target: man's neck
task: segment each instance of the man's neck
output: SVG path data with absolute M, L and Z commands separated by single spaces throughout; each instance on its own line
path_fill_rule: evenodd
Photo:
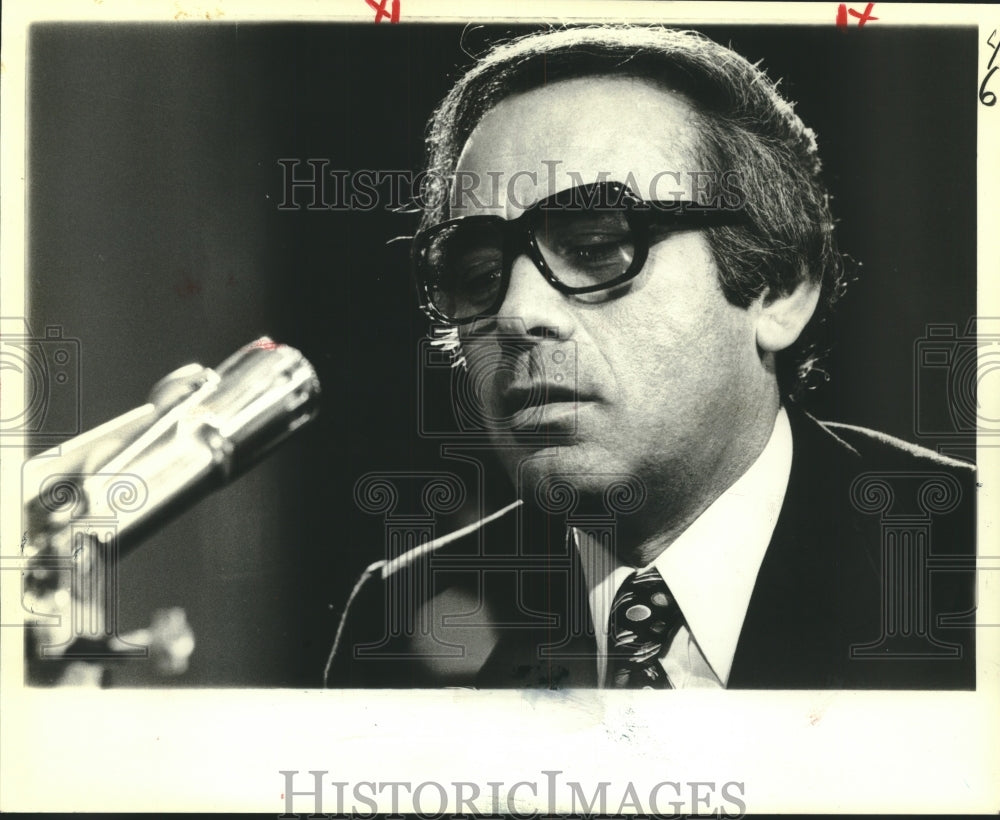
M 636 567 L 647 567 L 666 549 L 713 503 L 746 472 L 759 457 L 771 438 L 780 404 L 775 396 L 774 404 L 765 408 L 754 421 L 749 435 L 741 439 L 740 444 L 720 454 L 714 469 L 707 470 L 708 479 L 696 488 L 675 486 L 668 480 L 661 486 L 656 487 L 642 514 L 619 519 L 616 529 L 616 552 L 623 563 Z

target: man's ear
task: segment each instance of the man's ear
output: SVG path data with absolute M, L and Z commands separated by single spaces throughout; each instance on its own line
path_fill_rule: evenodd
M 774 297 L 765 293 L 756 326 L 756 340 L 759 347 L 766 352 L 776 353 L 790 346 L 798 338 L 815 311 L 820 294 L 820 283 L 803 279 L 790 293 Z

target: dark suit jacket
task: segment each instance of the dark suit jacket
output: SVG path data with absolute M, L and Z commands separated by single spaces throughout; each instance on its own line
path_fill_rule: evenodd
M 737 648 L 727 687 L 753 689 L 974 689 L 975 472 L 967 465 L 868 430 L 819 422 L 796 408 L 788 408 L 793 438 L 792 468 L 785 500 L 756 582 Z M 365 573 L 345 612 L 328 669 L 327 685 L 340 687 L 539 686 L 554 688 L 597 685 L 594 638 L 576 549 L 566 545 L 565 520 L 522 507 L 429 553 Z

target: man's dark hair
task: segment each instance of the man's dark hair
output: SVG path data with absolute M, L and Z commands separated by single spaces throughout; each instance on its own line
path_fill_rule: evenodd
M 745 198 L 745 223 L 705 229 L 720 272 L 720 284 L 729 302 L 745 308 L 763 293 L 784 295 L 805 279 L 821 283 L 820 303 L 809 326 L 794 346 L 778 355 L 778 380 L 783 392 L 795 395 L 802 391 L 818 357 L 817 333 L 844 287 L 843 268 L 833 235 L 833 222 L 814 137 L 763 71 L 733 51 L 696 32 L 637 25 L 599 25 L 536 32 L 492 48 L 453 87 L 427 123 L 427 176 L 450 180 L 464 144 L 485 113 L 505 98 L 563 79 L 591 76 L 620 76 L 643 79 L 685 96 L 696 112 L 700 134 L 697 161 L 716 178 L 734 170 Z M 448 197 L 438 197 L 424 208 L 421 228 L 447 218 Z M 707 201 L 715 201 L 721 191 L 709 189 Z

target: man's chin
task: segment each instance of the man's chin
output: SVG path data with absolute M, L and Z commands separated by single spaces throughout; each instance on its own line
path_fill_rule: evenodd
M 631 509 L 646 497 L 646 489 L 641 479 L 622 466 L 614 454 L 578 442 L 569 444 L 527 447 L 521 446 L 508 446 L 498 454 L 517 488 L 518 496 L 526 502 L 554 512 L 572 513 L 595 512 L 613 512 L 621 506 Z

